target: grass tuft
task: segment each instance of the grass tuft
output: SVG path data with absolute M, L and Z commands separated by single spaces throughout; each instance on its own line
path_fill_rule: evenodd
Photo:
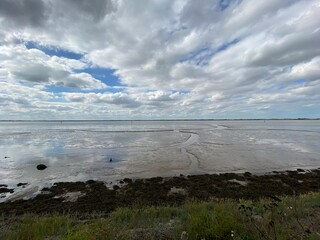
M 89 215 L 63 215 L 54 214 L 41 216 L 32 214 L 16 217 L 1 216 L 0 221 L 0 239 L 63 239 L 67 240 L 84 239 L 170 239 L 180 239 L 181 234 L 188 237 L 183 239 L 230 239 L 243 240 L 264 239 L 268 240 L 295 239 L 320 239 L 320 192 L 293 197 L 286 196 L 265 198 L 258 201 L 240 200 L 211 200 L 206 202 L 190 201 L 178 207 L 136 205 L 130 208 L 120 208 L 113 212 L 107 217 L 103 217 L 103 213 L 96 213 Z

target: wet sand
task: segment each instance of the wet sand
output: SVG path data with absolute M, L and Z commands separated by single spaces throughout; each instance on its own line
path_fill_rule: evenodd
M 117 208 L 122 207 L 130 206 L 134 204 L 153 205 L 178 205 L 190 199 L 208 200 L 212 198 L 251 199 L 255 200 L 264 197 L 274 198 L 276 196 L 280 197 L 283 195 L 297 195 L 309 192 L 320 190 L 320 168 L 313 170 L 306 170 L 298 169 L 294 171 L 273 172 L 268 174 L 260 175 L 254 175 L 248 172 L 244 173 L 235 173 L 213 174 L 184 176 L 163 178 L 164 177 L 157 177 L 142 179 L 132 179 L 126 178 L 113 183 L 111 188 L 104 182 L 91 180 L 84 182 L 60 182 L 56 183 L 50 188 L 44 188 L 40 190 L 41 193 L 37 195 L 32 199 L 27 200 L 17 199 L 12 199 L 0 204 L 0 212 L 4 215 L 18 215 L 28 213 L 62 213 L 83 214 L 95 212 L 101 212 L 106 215 Z M 0 192 L 5 193 L 15 190 L 9 188 L 5 185 L 0 183 Z M 18 187 L 29 187 L 24 183 Z
M 320 167 L 320 120 L 281 120 L 255 121 L 250 121 L 100 121 L 95 121 L 29 122 L 0 122 L 0 183 L 5 184 L 12 188 L 18 182 L 27 182 L 38 188 L 49 187 L 56 182 L 71 182 L 80 181 L 84 182 L 91 179 L 98 181 L 108 182 L 126 178 L 148 178 L 156 176 L 169 177 L 182 174 L 187 175 L 212 174 L 234 172 L 246 172 L 259 173 L 301 168 L 313 169 Z M 45 164 L 48 168 L 44 171 L 37 171 L 37 164 Z M 7 200 L 0 197 L 0 202 Z

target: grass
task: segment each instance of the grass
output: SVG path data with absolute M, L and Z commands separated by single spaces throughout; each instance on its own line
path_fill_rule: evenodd
M 320 239 L 320 191 L 296 197 L 287 197 L 264 199 L 255 202 L 251 201 L 217 200 L 213 199 L 206 202 L 190 201 L 180 206 L 175 207 L 135 205 L 129 208 L 120 208 L 105 217 L 97 213 L 89 215 L 44 215 L 40 216 L 31 214 L 13 217 L 2 216 L 0 220 L 0 239 L 66 239 L 70 240 L 77 239 L 175 239 L 181 239 L 181 235 L 189 237 L 183 239 L 242 239 L 246 240 L 257 239 L 273 239 L 277 240 L 286 239 Z
M 14 220 L 10 219 L 10 226 L 6 226 L 6 228 L 3 224 L 2 231 L 2 236 L 0 235 L 0 239 L 26 239 L 39 240 L 49 236 L 62 236 L 69 231 L 74 223 L 73 219 L 69 216 L 50 215 L 44 216 L 39 217 L 34 215 L 26 215 L 22 217 Z
M 187 217 L 183 219 L 182 223 L 186 231 L 191 239 L 210 239 L 214 237 L 220 239 L 226 239 L 230 237 L 232 231 L 240 231 L 242 225 L 237 218 L 237 205 L 235 202 L 227 201 L 219 201 L 215 202 L 214 201 L 210 202 L 192 202 L 185 205 L 184 208 Z

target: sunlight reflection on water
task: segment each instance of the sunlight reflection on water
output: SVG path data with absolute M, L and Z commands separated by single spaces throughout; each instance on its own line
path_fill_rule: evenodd
M 63 181 L 72 181 L 92 179 L 107 181 L 128 177 L 172 176 L 171 175 L 245 171 L 262 172 L 299 167 L 311 168 L 320 166 L 320 121 L 281 121 L 276 121 L 128 121 L 112 121 L 26 122 L 0 122 L 0 184 L 14 185 L 19 182 L 27 182 L 33 185 Z M 48 165 L 47 169 L 43 171 L 38 171 L 35 166 L 41 163 Z M 196 140 L 188 144 L 191 135 Z

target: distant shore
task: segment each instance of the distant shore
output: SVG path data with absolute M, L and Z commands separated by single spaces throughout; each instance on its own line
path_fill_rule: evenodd
M 121 121 L 119 122 L 131 121 L 135 122 L 135 121 L 139 122 L 140 121 L 263 121 L 284 120 L 320 120 L 320 118 L 248 118 L 250 119 L 242 118 L 233 118 L 209 119 L 203 118 L 205 119 L 105 119 L 101 120 L 97 119 L 98 120 L 92 119 L 93 120 L 88 119 L 78 120 L 70 120 L 66 119 L 62 120 L 56 119 L 47 119 L 27 120 L 20 120 L 8 119 L 0 120 L 0 122 L 93 122 L 114 121 Z
M 246 199 L 257 200 L 264 197 L 271 198 L 284 195 L 297 195 L 320 190 L 320 168 L 313 170 L 307 170 L 299 169 L 292 171 L 273 172 L 269 174 L 257 176 L 248 172 L 244 173 L 234 173 L 212 174 L 171 177 L 164 178 L 160 177 L 133 180 L 126 178 L 113 185 L 112 189 L 109 188 L 102 182 L 90 180 L 85 182 L 60 182 L 56 183 L 50 188 L 43 188 L 40 194 L 29 200 L 24 200 L 8 201 L 0 204 L 0 212 L 5 215 L 18 215 L 28 213 L 51 213 L 55 212 L 82 213 L 103 212 L 107 214 L 119 207 L 124 207 L 136 204 L 153 205 L 178 205 L 183 203 L 188 200 L 192 200 L 196 199 L 205 201 L 213 198 L 232 199 Z M 13 191 L 0 183 L 0 192 Z

